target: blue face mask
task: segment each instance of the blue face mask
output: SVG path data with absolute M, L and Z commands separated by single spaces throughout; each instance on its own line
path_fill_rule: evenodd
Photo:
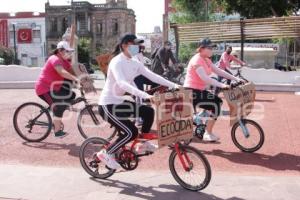
M 139 45 L 129 45 L 128 47 L 128 51 L 129 53 L 132 57 L 138 54 L 139 52 Z

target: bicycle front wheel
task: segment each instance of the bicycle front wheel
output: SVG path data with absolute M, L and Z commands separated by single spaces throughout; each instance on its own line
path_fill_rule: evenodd
M 79 156 L 81 165 L 88 174 L 95 178 L 105 179 L 111 176 L 115 173 L 115 170 L 108 168 L 103 162 L 102 164 L 100 160 L 98 160 L 96 154 L 103 149 L 105 149 L 108 144 L 109 143 L 105 140 L 101 138 L 96 137 L 92 137 L 84 141 L 80 148 L 80 151 Z
M 111 125 L 111 124 L 107 122 L 100 116 L 97 104 L 91 104 L 93 105 L 88 105 L 80 111 L 77 121 L 77 123 L 78 129 L 80 133 L 85 139 L 93 137 L 100 137 L 108 141 L 110 141 L 116 136 L 117 132 L 116 128 Z
M 52 120 L 48 110 L 41 105 L 37 103 L 31 102 L 23 104 L 22 105 L 18 107 L 14 113 L 13 120 L 13 124 L 16 131 L 19 136 L 25 140 L 29 142 L 39 142 L 47 138 L 51 131 L 52 125 Z
M 169 164 L 170 170 L 172 175 L 176 181 L 178 183 L 184 188 L 188 190 L 195 191 L 202 190 L 207 187 L 211 179 L 211 170 L 210 165 L 205 156 L 198 150 L 193 147 L 185 145 L 179 145 L 180 156 L 177 152 L 174 147 L 174 149 L 171 154 L 169 158 Z
M 246 119 L 242 119 L 242 125 L 238 122 L 235 123 L 232 128 L 231 132 L 232 140 L 236 147 L 238 147 L 241 151 L 246 152 L 252 153 L 258 150 L 263 146 L 265 138 L 263 129 L 261 128 L 259 124 L 252 120 Z

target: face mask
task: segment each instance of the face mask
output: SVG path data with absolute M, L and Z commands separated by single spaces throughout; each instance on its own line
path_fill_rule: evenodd
M 132 57 L 138 54 L 139 52 L 139 46 L 137 45 L 129 45 L 128 47 L 128 51 L 129 53 Z

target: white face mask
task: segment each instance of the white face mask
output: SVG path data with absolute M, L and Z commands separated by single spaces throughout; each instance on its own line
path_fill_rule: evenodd
M 129 45 L 128 47 L 128 51 L 129 53 L 132 57 L 138 54 L 139 52 L 139 45 Z

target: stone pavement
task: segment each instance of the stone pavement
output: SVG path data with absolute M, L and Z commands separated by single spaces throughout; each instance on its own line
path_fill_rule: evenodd
M 175 181 L 169 171 L 143 171 L 119 172 L 107 180 L 96 180 L 91 178 L 80 168 L 73 168 L 37 167 L 22 165 L 0 165 L 0 199 L 45 200 L 121 200 L 149 200 L 153 199 L 158 200 L 254 200 L 295 200 L 299 199 L 300 193 L 300 176 L 245 176 L 232 173 L 213 173 L 212 180 L 206 189 L 200 192 L 190 192 L 180 187 Z

